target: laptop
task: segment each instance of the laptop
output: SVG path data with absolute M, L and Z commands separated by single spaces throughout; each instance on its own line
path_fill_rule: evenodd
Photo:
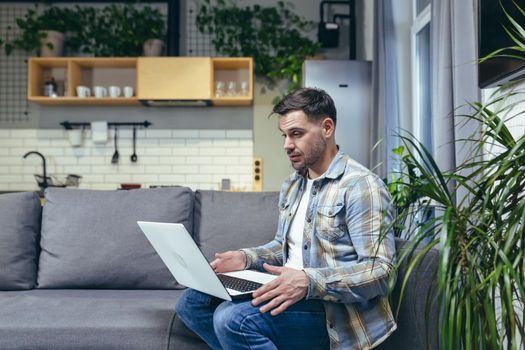
M 139 226 L 147 238 L 178 283 L 210 295 L 229 301 L 241 298 L 251 298 L 252 292 L 262 285 L 272 280 L 278 276 L 251 270 L 247 270 L 224 273 L 216 273 L 184 226 L 179 223 L 168 223 L 137 221 Z

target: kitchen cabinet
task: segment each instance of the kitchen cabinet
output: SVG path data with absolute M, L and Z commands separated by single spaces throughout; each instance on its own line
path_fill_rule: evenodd
M 136 70 L 137 58 L 106 58 L 76 57 L 72 58 L 64 57 L 53 58 L 45 57 L 29 58 L 28 65 L 28 100 L 39 104 L 50 105 L 139 105 L 139 100 L 135 96 L 129 97 L 94 97 L 93 86 L 102 86 L 106 89 L 110 86 L 118 86 L 122 91 L 124 86 L 131 86 L 136 92 Z M 44 96 L 44 83 L 53 76 L 58 88 L 58 96 L 54 97 Z M 79 85 L 89 87 L 91 96 L 79 97 L 76 90 Z
M 97 57 L 59 57 L 55 58 L 33 57 L 28 60 L 28 100 L 42 105 L 137 105 L 146 100 L 169 100 L 188 101 L 199 100 L 215 106 L 234 106 L 251 105 L 253 101 L 253 62 L 251 58 L 208 57 L 131 57 L 127 58 Z M 102 86 L 109 90 L 108 86 L 119 86 L 122 92 L 124 87 L 132 87 L 134 94 L 130 97 L 94 97 L 94 86 Z M 52 76 L 58 87 L 58 97 L 44 96 L 44 85 Z M 80 85 L 90 88 L 91 96 L 79 97 L 76 90 Z
M 140 57 L 138 60 L 137 72 L 139 89 L 138 98 L 142 100 L 169 100 L 173 99 L 184 100 L 211 100 L 211 79 L 212 73 L 211 58 L 207 57 Z

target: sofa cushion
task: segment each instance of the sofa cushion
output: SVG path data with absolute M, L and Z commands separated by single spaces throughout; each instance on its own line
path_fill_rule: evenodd
M 174 188 L 148 189 L 121 191 L 46 189 L 42 221 L 41 248 L 38 276 L 38 288 L 128 288 L 145 289 L 172 288 L 176 287 L 176 282 L 140 229 L 136 220 L 183 223 L 190 233 L 192 226 L 193 192 L 188 188 L 178 187 Z
M 278 217 L 278 192 L 261 193 L 249 192 L 244 193 L 215 191 L 196 191 L 195 196 L 194 227 L 194 235 L 204 254 L 210 260 L 218 252 L 256 246 L 267 243 L 273 239 L 276 233 Z
M 34 287 L 36 282 L 38 236 L 40 232 L 41 208 L 39 197 L 35 192 L 25 192 L 23 193 L 13 193 L 0 195 L 0 290 L 19 290 L 30 289 Z
M 174 306 L 181 292 L 177 290 L 51 290 L 35 289 L 30 291 L 5 292 L 0 293 L 0 349 L 52 349 L 56 350 L 67 349 L 89 349 L 93 350 L 122 349 L 130 350 L 137 349 L 167 350 L 170 324 L 174 316 Z

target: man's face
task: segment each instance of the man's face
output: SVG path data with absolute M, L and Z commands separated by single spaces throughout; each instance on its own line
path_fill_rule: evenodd
M 279 118 L 279 127 L 284 138 L 284 148 L 293 168 L 298 171 L 302 171 L 313 167 L 321 162 L 327 145 L 322 126 L 322 122 L 310 121 L 303 111 L 293 111 Z

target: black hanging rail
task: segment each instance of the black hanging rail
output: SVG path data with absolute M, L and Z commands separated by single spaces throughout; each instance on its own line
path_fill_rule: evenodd
M 108 123 L 108 127 L 119 127 L 123 126 L 136 127 L 142 127 L 147 128 L 152 125 L 152 123 L 146 120 L 143 122 L 110 122 Z M 67 130 L 71 130 L 75 128 L 90 128 L 91 124 L 92 123 L 82 122 L 72 122 L 64 121 L 59 124 L 62 126 Z

